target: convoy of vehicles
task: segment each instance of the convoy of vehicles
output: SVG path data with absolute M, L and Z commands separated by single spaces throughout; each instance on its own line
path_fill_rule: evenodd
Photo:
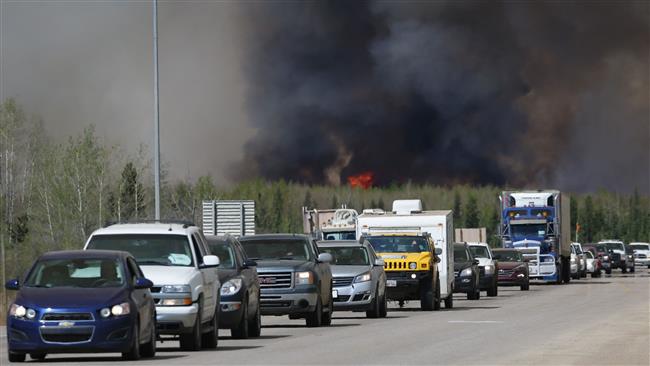
M 219 257 L 220 261 L 219 272 L 219 279 L 222 285 L 220 292 L 221 299 L 220 304 L 218 321 L 220 329 L 230 329 L 233 338 L 244 339 L 250 337 L 259 337 L 261 332 L 260 284 L 256 268 L 257 262 L 247 259 L 243 248 L 236 238 L 229 235 L 223 236 L 210 236 L 206 237 L 210 251 Z
M 497 277 L 498 265 L 497 261 L 493 258 L 491 250 L 487 243 L 472 243 L 468 242 L 467 245 L 473 257 L 479 261 L 479 282 L 481 291 L 486 291 L 488 297 L 493 297 L 498 295 L 498 279 Z
M 493 258 L 499 263 L 498 274 L 498 284 L 501 286 L 519 286 L 522 291 L 528 291 L 530 284 L 528 265 L 524 259 L 520 251 L 513 249 L 507 249 L 497 248 L 492 250 Z
M 331 267 L 333 279 L 333 286 L 334 310 L 365 311 L 368 318 L 386 317 L 387 311 L 386 276 L 384 269 L 384 260 L 377 255 L 368 241 L 359 242 L 355 240 L 347 240 L 345 241 L 321 241 L 317 243 L 320 251 L 324 253 L 329 253 L 332 257 Z
M 480 300 L 480 284 L 479 263 L 478 259 L 475 259 L 469 249 L 468 245 L 465 243 L 456 243 L 453 248 L 454 254 L 454 274 L 455 278 L 454 293 L 467 293 L 467 300 Z
M 501 216 L 500 235 L 503 248 L 514 248 L 522 251 L 523 256 L 529 260 L 530 278 L 540 279 L 556 283 L 569 283 L 571 274 L 570 217 L 570 200 L 567 196 L 556 190 L 541 190 L 537 191 L 503 191 L 499 197 L 501 205 Z
M 114 224 L 94 231 L 87 240 L 84 249 L 119 250 L 131 253 L 141 267 L 146 277 L 155 285 L 150 289 L 156 305 L 158 335 L 179 339 L 181 349 L 195 351 L 205 348 L 216 348 L 218 341 L 218 311 L 220 304 L 220 283 L 217 270 L 219 258 L 211 253 L 199 228 L 190 224 L 155 222 L 157 223 L 140 223 Z
M 421 300 L 421 309 L 426 310 L 438 310 L 443 300 L 446 308 L 453 308 L 453 302 L 453 216 L 451 211 L 423 211 L 421 200 L 397 200 L 393 202 L 392 211 L 388 212 L 378 209 L 367 209 L 357 217 L 357 240 L 365 236 L 378 254 L 384 259 L 389 299 L 397 300 L 402 306 L 408 300 Z
M 15 279 L 8 282 L 6 288 L 19 291 L 9 310 L 7 318 L 8 340 L 8 356 L 10 362 L 23 362 L 28 353 L 32 359 L 43 360 L 50 353 L 101 352 L 120 352 L 126 360 L 136 360 L 141 357 L 154 357 L 156 352 L 156 322 L 154 301 L 148 289 L 154 284 L 144 277 L 133 256 L 125 252 L 117 251 L 76 250 L 46 253 L 38 258 L 27 272 L 24 282 Z
M 568 199 L 558 191 L 526 191 L 522 192 L 503 192 L 500 234 L 504 248 L 491 249 L 485 242 L 485 228 L 456 230 L 456 235 L 462 237 L 478 236 L 479 242 L 453 242 L 452 211 L 423 211 L 421 200 L 395 200 L 391 212 L 375 209 L 364 210 L 362 214 L 345 208 L 334 210 L 303 210 L 306 234 L 255 234 L 254 201 L 204 201 L 203 231 L 193 224 L 161 221 L 112 224 L 93 232 L 86 241 L 84 250 L 52 252 L 40 256 L 26 273 L 24 280 L 12 279 L 4 287 L 19 291 L 6 316 L 9 362 L 23 362 L 28 354 L 33 360 L 42 360 L 50 353 L 95 352 L 120 352 L 123 358 L 132 360 L 155 356 L 157 340 L 178 339 L 182 350 L 217 348 L 219 328 L 230 329 L 233 338 L 260 337 L 262 315 L 288 315 L 290 319 L 304 318 L 308 327 L 331 325 L 333 311 L 365 311 L 368 318 L 386 317 L 389 299 L 403 306 L 407 301 L 418 300 L 422 310 L 439 310 L 443 300 L 446 308 L 453 308 L 453 293 L 466 293 L 468 300 L 479 300 L 482 289 L 490 296 L 498 296 L 498 285 L 519 286 L 522 291 L 529 290 L 531 279 L 567 283 L 570 276 L 611 274 L 612 268 L 634 272 L 634 265 L 650 267 L 650 244 L 637 242 L 627 245 L 619 240 L 604 240 L 596 244 L 570 243 L 568 236 Z
M 287 315 L 292 319 L 305 318 L 307 327 L 319 327 L 323 325 L 330 325 L 334 308 L 332 272 L 329 264 L 332 260 L 332 256 L 327 253 L 320 253 L 313 238 L 305 235 L 291 234 L 263 234 L 265 235 L 244 236 L 239 239 L 249 260 L 257 261 L 257 269 L 261 291 L 260 299 L 262 315 Z

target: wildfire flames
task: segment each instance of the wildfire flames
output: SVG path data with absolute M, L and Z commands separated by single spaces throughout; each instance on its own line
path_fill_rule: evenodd
M 349 185 L 353 188 L 359 188 L 366 189 L 370 188 L 373 184 L 374 173 L 369 171 L 353 176 L 349 176 L 347 179 Z

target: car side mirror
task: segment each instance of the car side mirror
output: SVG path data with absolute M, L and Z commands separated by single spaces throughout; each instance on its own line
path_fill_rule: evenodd
M 19 280 L 17 279 L 11 279 L 5 283 L 5 288 L 8 290 L 19 290 Z
M 247 259 L 248 260 L 244 260 L 243 265 L 244 268 L 249 268 L 258 266 L 256 261 Z
M 375 258 L 374 265 L 380 267 L 384 267 L 385 263 L 383 259 L 379 258 L 377 258 L 376 260 Z
M 478 259 L 474 259 L 473 262 L 473 264 L 478 265 L 480 263 Z
M 328 263 L 332 262 L 333 258 L 331 254 L 327 253 L 322 253 L 318 255 L 317 261 L 321 263 Z
M 134 286 L 135 289 L 147 289 L 153 287 L 153 283 L 151 280 L 144 278 L 136 278 Z
M 204 268 L 215 267 L 219 266 L 220 262 L 218 256 L 214 255 L 207 255 L 203 257 L 203 266 Z
M 440 248 L 435 248 L 435 254 L 437 255 L 441 255 L 442 253 L 442 249 Z

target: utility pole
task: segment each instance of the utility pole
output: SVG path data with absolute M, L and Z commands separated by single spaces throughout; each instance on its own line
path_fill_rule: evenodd
M 159 86 L 158 55 L 158 42 L 157 19 L 157 0 L 153 0 L 153 47 L 154 69 L 154 152 L 154 156 L 155 204 L 155 220 L 160 220 L 160 153 L 159 114 Z

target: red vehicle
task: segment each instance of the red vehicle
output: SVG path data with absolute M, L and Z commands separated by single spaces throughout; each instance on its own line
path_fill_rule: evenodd
M 493 259 L 498 261 L 498 286 L 519 286 L 522 291 L 529 291 L 529 273 L 528 264 L 524 259 L 520 251 L 514 249 L 497 248 L 492 249 Z
M 612 265 L 611 261 L 612 261 L 611 255 L 608 251 L 606 245 L 602 244 L 582 244 L 583 250 L 590 251 L 599 262 L 600 270 L 605 271 L 606 274 L 611 274 L 612 270 Z

